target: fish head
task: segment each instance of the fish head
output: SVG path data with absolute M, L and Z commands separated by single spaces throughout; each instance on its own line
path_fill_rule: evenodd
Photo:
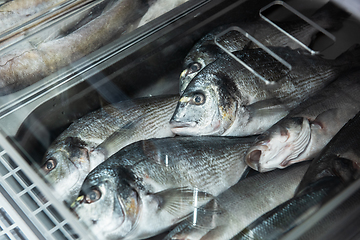
M 180 75 L 179 84 L 180 95 L 183 94 L 186 88 L 194 77 L 203 69 L 206 64 L 205 63 L 203 60 L 204 59 L 197 59 L 197 60 L 192 62 L 187 66 L 185 68 Z
M 236 102 L 232 96 L 215 81 L 213 81 L 212 77 L 217 78 L 216 76 L 207 76 L 205 77 L 212 79 L 208 81 L 202 78 L 202 74 L 195 77 L 188 86 L 179 101 L 172 117 L 170 121 L 171 129 L 175 134 L 182 135 L 196 136 L 201 135 L 222 135 L 232 124 L 235 119 L 236 113 Z
M 265 172 L 273 170 L 277 168 L 284 168 L 300 160 L 297 158 L 305 149 L 309 143 L 311 132 L 309 121 L 305 118 L 299 117 L 294 118 L 287 118 L 282 120 L 258 137 L 252 147 L 249 148 L 245 158 L 246 163 L 252 168 L 260 172 Z
M 180 95 L 182 95 L 189 84 L 194 77 L 199 73 L 209 64 L 215 61 L 220 53 L 220 49 L 212 44 L 205 44 L 202 42 L 197 44 L 193 47 L 185 58 L 184 65 L 184 69 L 180 76 L 179 83 Z
M 43 164 L 41 168 L 45 175 L 45 179 L 52 185 L 58 199 L 71 203 L 78 194 L 82 183 L 86 176 L 90 172 L 89 151 L 86 146 L 78 138 L 68 137 L 54 143 L 47 151 L 43 159 Z
M 118 176 L 124 174 L 129 175 L 125 169 L 113 168 L 100 168 L 100 170 L 95 169 L 88 175 L 83 184 L 78 198 L 72 203 L 71 208 L 80 221 L 90 229 L 98 239 L 122 239 L 129 235 L 137 225 L 142 203 L 137 191 L 130 179 L 123 178 Z

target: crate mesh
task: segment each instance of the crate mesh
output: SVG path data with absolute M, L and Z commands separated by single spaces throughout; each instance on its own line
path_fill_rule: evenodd
M 34 239 L 33 237 L 40 239 L 79 239 L 79 235 L 75 234 L 74 231 L 67 222 L 51 203 L 27 176 L 16 163 L 9 156 L 4 149 L 0 149 L 0 196 L 4 199 L 0 199 L 0 240 L 11 239 Z

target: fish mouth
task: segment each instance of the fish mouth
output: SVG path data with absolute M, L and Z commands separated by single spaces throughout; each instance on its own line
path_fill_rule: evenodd
M 248 166 L 257 171 L 259 171 L 261 170 L 261 166 L 260 161 L 262 156 L 262 152 L 268 150 L 268 147 L 265 145 L 261 145 L 249 149 L 248 153 L 246 154 L 245 161 L 246 162 Z
M 183 122 L 171 121 L 170 123 L 171 131 L 173 131 L 176 135 L 178 132 L 182 132 L 182 129 L 191 128 L 195 127 L 196 126 L 196 122 Z

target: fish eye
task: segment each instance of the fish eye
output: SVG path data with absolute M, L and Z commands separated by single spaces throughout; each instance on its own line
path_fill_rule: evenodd
M 56 160 L 51 158 L 52 159 L 47 160 L 43 166 L 43 170 L 47 173 L 48 173 L 54 169 L 57 165 L 57 161 Z
M 90 204 L 91 203 L 95 202 L 101 198 L 101 192 L 97 189 L 92 189 L 89 193 L 85 195 L 85 202 Z
M 201 68 L 201 64 L 197 62 L 193 62 L 195 63 L 190 64 L 189 69 L 189 74 L 199 71 Z
M 204 104 L 205 102 L 205 98 L 204 94 L 200 93 L 198 93 L 194 94 L 194 95 L 190 102 L 191 104 L 200 105 Z

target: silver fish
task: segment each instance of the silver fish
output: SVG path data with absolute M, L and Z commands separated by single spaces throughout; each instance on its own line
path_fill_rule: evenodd
M 277 239 L 288 231 L 301 223 L 317 211 L 323 204 L 327 202 L 349 185 L 360 177 L 359 165 L 360 157 L 360 112 L 354 118 L 348 121 L 326 146 L 322 151 L 319 156 L 312 161 L 298 187 L 294 198 L 267 213 L 251 224 L 234 239 L 253 239 L 254 237 L 258 239 Z
M 360 97 L 358 93 L 360 90 L 360 71 L 355 71 L 341 75 L 335 82 L 330 84 L 314 96 L 310 98 L 291 111 L 288 116 L 281 120 L 264 133 L 254 144 L 249 150 L 246 159 L 247 164 L 254 169 L 261 172 L 269 171 L 278 168 L 284 168 L 292 164 L 314 158 L 346 123 L 350 119 L 355 116 L 360 109 Z
M 298 240 L 317 239 L 338 239 L 347 240 L 356 239 L 358 236 L 358 231 L 357 226 L 359 225 L 359 221 L 358 214 L 359 216 L 360 196 L 360 191 L 356 191 L 353 195 L 348 198 L 319 221 L 315 224 L 313 224 L 311 228 L 304 233 L 301 234 L 301 237 L 297 238 Z
M 83 57 L 108 43 L 115 38 L 120 36 L 124 32 L 133 30 L 141 17 L 145 14 L 149 6 L 145 1 L 137 0 L 115 0 L 110 2 L 99 16 L 65 36 L 48 41 L 38 43 L 34 46 L 26 47 L 23 49 L 16 49 L 0 57 L 0 95 L 4 95 L 15 92 L 28 86 Z
M 95 236 L 101 239 L 140 239 L 149 237 L 162 232 L 171 226 L 179 222 L 196 208 L 207 202 L 236 183 L 247 169 L 243 159 L 245 152 L 253 138 L 208 137 L 180 137 L 145 140 L 131 144 L 118 152 L 94 169 L 87 177 L 81 189 L 81 193 L 77 200 L 73 203 L 72 207 L 81 222 L 90 228 Z
M 240 27 L 256 39 L 266 46 L 270 46 L 289 47 L 293 49 L 300 48 L 299 44 L 291 39 L 263 20 L 261 19 L 255 21 L 222 26 L 209 33 L 196 43 L 184 59 L 183 71 L 180 76 L 180 94 L 182 94 L 190 82 L 204 67 L 213 62 L 223 54 L 223 50 L 216 46 L 214 40 L 215 36 L 219 34 L 226 29 L 233 26 Z M 328 28 L 337 29 L 342 25 L 341 22 L 349 15 L 331 3 L 328 3 L 314 13 L 310 19 L 323 28 L 328 29 Z M 302 20 L 292 20 L 290 21 L 278 22 L 277 25 L 288 33 L 307 46 L 309 46 L 318 30 Z M 230 31 L 218 39 L 219 44 L 231 52 L 242 50 L 244 48 L 252 48 L 257 46 L 255 45 L 249 46 L 251 42 L 249 38 L 235 31 Z
M 331 177 L 336 176 L 341 178 L 342 182 L 350 183 L 359 178 L 360 160 L 360 111 L 356 116 L 347 122 L 331 140 L 320 153 L 311 163 L 307 172 L 299 185 L 297 192 L 299 194 L 310 185 L 320 179 L 327 176 Z
M 178 96 L 158 96 L 124 101 L 117 104 L 107 106 L 97 111 L 88 114 L 70 125 L 50 146 L 44 156 L 42 168 L 46 174 L 45 177 L 52 185 L 57 197 L 70 203 L 75 199 L 79 192 L 82 183 L 88 173 L 108 157 L 130 143 L 140 140 L 151 138 L 170 137 L 175 135 L 170 131 L 169 120 L 172 112 L 176 105 Z
M 312 190 L 305 193 L 299 196 L 295 196 L 287 201 L 268 212 L 264 214 L 249 225 L 230 240 L 246 240 L 259 239 L 274 240 L 278 239 L 293 228 L 297 226 L 319 209 L 322 203 L 332 196 L 334 187 L 341 185 L 338 178 L 334 177 L 329 179 L 323 179 L 312 186 Z
M 177 135 L 210 135 L 243 136 L 262 133 L 282 118 L 286 116 L 290 110 L 335 79 L 343 71 L 356 66 L 358 48 L 351 49 L 334 60 L 326 60 L 316 55 L 312 56 L 299 50 L 293 50 L 289 48 L 276 47 L 269 48 L 292 66 L 291 71 L 282 64 L 261 49 L 252 49 L 239 51 L 235 53 L 238 58 L 244 61 L 261 75 L 274 83 L 267 85 L 230 56 L 225 55 L 203 69 L 190 83 L 181 97 L 171 120 L 172 130 Z
M 229 239 L 263 214 L 293 197 L 296 189 L 307 169 L 309 164 L 305 164 L 290 169 L 280 170 L 262 174 L 258 174 L 242 180 L 218 196 L 213 200 L 204 206 L 200 208 L 197 212 L 181 223 L 167 235 L 165 239 L 187 239 L 191 240 L 200 239 L 217 239 L 222 240 Z

